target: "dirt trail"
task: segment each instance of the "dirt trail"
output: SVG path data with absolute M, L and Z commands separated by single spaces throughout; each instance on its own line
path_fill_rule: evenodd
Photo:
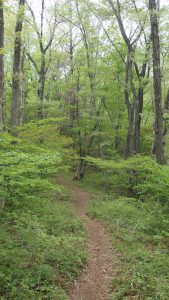
M 110 239 L 104 227 L 98 221 L 90 219 L 86 214 L 86 209 L 89 198 L 89 194 L 78 187 L 73 182 L 69 183 L 69 184 L 62 179 L 58 182 L 70 189 L 75 199 L 75 206 L 76 212 L 78 216 L 85 220 L 88 234 L 88 244 L 89 258 L 85 267 L 79 280 L 75 282 L 71 290 L 70 295 L 71 300 L 109 300 L 109 286 L 110 288 L 112 274 L 115 274 L 117 265 L 117 257 L 112 248 Z

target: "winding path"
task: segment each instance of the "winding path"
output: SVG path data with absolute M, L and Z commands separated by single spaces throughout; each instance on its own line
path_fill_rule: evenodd
M 70 300 L 109 300 L 109 290 L 111 283 L 111 279 L 112 275 L 116 273 L 117 263 L 117 255 L 112 248 L 110 239 L 103 225 L 98 222 L 98 221 L 90 219 L 86 214 L 86 209 L 88 201 L 90 197 L 88 192 L 84 191 L 73 182 L 69 183 L 63 179 L 59 179 L 59 183 L 65 186 L 72 192 L 75 200 L 75 208 L 77 215 L 85 221 L 88 235 L 88 245 L 89 257 L 86 266 L 83 271 L 79 280 L 74 282 L 74 284 L 70 292 Z

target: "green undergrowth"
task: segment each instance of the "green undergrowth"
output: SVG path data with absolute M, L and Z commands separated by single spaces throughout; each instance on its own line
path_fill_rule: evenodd
M 76 217 L 73 211 L 73 201 L 69 193 L 58 185 L 53 174 L 59 174 L 67 169 L 66 162 L 68 141 L 58 133 L 56 124 L 49 120 L 47 124 L 41 124 L 37 123 L 28 125 L 18 137 L 13 137 L 6 133 L 0 135 L 0 300 L 64 300 L 68 299 L 68 290 L 73 282 L 79 275 L 86 259 L 86 233 L 82 221 Z
M 135 299 L 140 300 L 168 300 L 169 290 L 169 235 L 168 231 L 169 225 L 169 217 L 168 204 L 152 198 L 151 193 L 149 197 L 144 197 L 144 201 L 126 195 L 121 196 L 118 192 L 118 182 L 114 189 L 110 186 L 108 190 L 104 192 L 105 186 L 105 178 L 102 172 L 91 173 L 83 181 L 83 186 L 93 192 L 94 196 L 88 209 L 88 214 L 93 218 L 97 218 L 106 225 L 110 232 L 112 239 L 113 246 L 117 252 L 117 260 L 119 260 L 119 268 L 116 276 L 112 278 L 111 297 L 112 300 Z M 164 189 L 162 197 L 167 200 Z M 163 178 L 154 178 L 154 180 L 159 181 Z M 156 189 L 161 189 L 161 186 L 156 186 Z M 151 182 L 145 183 L 151 186 Z
M 57 197 L 58 199 L 51 200 L 50 198 L 38 199 L 30 204 L 24 209 L 13 212 L 7 212 L 3 214 L 0 226 L 0 263 L 1 267 L 0 274 L 0 299 L 4 300 L 11 299 L 26 299 L 53 299 L 64 300 L 68 299 L 66 292 L 75 278 L 77 277 L 86 259 L 85 244 L 85 233 L 83 225 L 81 221 L 75 217 L 72 209 L 72 205 L 69 200 Z
M 157 299 L 164 300 L 168 300 L 169 290 L 168 282 L 169 278 L 169 252 L 168 248 L 169 244 L 168 235 L 168 225 L 169 227 L 168 215 L 162 211 L 158 204 L 152 203 L 138 203 L 138 201 L 134 199 L 121 197 L 118 199 L 114 199 L 110 196 L 104 195 L 97 196 L 89 208 L 89 215 L 93 218 L 97 218 L 104 222 L 110 230 L 113 242 L 113 245 L 120 254 L 120 264 L 119 273 L 113 278 L 112 285 L 112 295 L 111 299 L 117 300 L 128 299 L 140 299 L 153 300 Z
M 147 199 L 154 200 L 158 202 L 167 207 L 169 203 L 169 166 L 167 165 L 161 166 L 157 164 L 155 160 L 151 157 L 138 155 L 125 160 L 121 159 L 111 160 L 104 160 L 97 158 L 90 157 L 86 158 L 89 163 L 100 171 L 97 175 L 90 174 L 92 181 L 95 181 L 95 185 L 99 188 L 107 190 L 111 190 L 115 194 L 127 196 L 136 198 L 142 201 L 147 201 Z M 89 185 L 91 185 L 88 180 Z

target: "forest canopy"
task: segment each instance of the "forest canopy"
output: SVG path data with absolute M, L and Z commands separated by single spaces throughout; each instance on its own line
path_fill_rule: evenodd
M 80 156 L 91 155 L 108 158 L 118 154 L 127 158 L 134 154 L 155 155 L 157 160 L 161 164 L 166 163 L 168 152 L 167 141 L 169 92 L 168 79 L 168 23 L 166 22 L 168 14 L 167 4 L 162 2 L 156 6 L 156 1 L 71 1 L 40 1 L 36 3 L 24 0 L 19 2 L 1 1 L 0 48 L 1 48 L 0 61 L 1 66 L 0 83 L 1 114 L 0 119 L 1 131 L 7 131 L 14 135 L 19 131 L 19 127 L 33 120 L 52 118 L 65 117 L 65 121 L 62 127 L 62 133 L 73 138 L 73 147 Z

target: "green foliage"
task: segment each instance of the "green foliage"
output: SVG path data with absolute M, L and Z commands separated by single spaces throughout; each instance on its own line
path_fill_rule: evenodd
M 99 219 L 106 224 L 111 233 L 114 247 L 119 254 L 119 274 L 112 279 L 112 290 L 111 299 L 118 300 L 131 298 L 140 300 L 145 299 L 152 299 L 167 300 L 169 292 L 168 284 L 169 276 L 169 251 L 168 253 L 169 237 L 168 231 L 169 225 L 169 211 L 168 207 L 169 191 L 169 171 L 168 166 L 159 166 L 152 157 L 135 156 L 127 160 L 116 159 L 115 161 L 88 157 L 87 160 L 91 165 L 92 171 L 84 181 L 85 185 L 96 194 L 89 208 L 88 212 L 91 217 Z M 98 172 L 93 173 L 94 167 Z M 102 193 L 104 188 L 106 192 Z
M 24 126 L 17 138 L 5 133 L 0 135 L 0 207 L 1 211 L 0 218 L 0 263 L 1 267 L 0 274 L 0 299 L 5 300 L 9 299 L 14 300 L 23 299 L 50 299 L 67 300 L 67 291 L 74 279 L 78 276 L 86 258 L 85 245 L 85 233 L 82 222 L 74 215 L 72 207 L 71 199 L 54 180 L 53 174 L 59 173 L 67 168 L 66 163 L 66 158 L 68 155 L 67 145 L 70 143 L 70 139 L 60 136 L 57 130 L 58 126 L 53 118 L 48 120 L 33 122 Z
M 145 299 L 156 299 L 167 300 L 169 292 L 168 282 L 169 278 L 169 256 L 168 247 L 169 243 L 168 228 L 169 223 L 168 220 L 169 215 L 163 209 L 161 205 L 154 201 L 146 203 L 139 202 L 135 199 L 122 197 L 112 199 L 112 197 L 105 194 L 100 194 L 100 196 L 96 196 L 89 209 L 89 215 L 105 222 L 111 233 L 113 244 L 119 254 L 119 260 L 120 258 L 118 276 L 114 276 L 112 283 L 112 292 L 111 299 L 117 300 L 133 298 L 142 300 Z
M 137 198 L 142 201 L 149 199 L 152 199 L 163 203 L 164 204 L 168 204 L 169 194 L 169 170 L 168 166 L 159 166 L 152 157 L 147 157 L 141 156 L 137 155 L 127 160 L 118 160 L 114 161 L 110 160 L 100 160 L 102 159 L 88 157 L 87 161 L 95 165 L 100 169 L 104 171 L 104 175 L 101 180 L 102 180 L 102 186 L 106 185 L 116 193 L 121 195 L 132 196 Z
M 20 148 L 16 147 L 12 147 L 11 151 L 8 151 L 1 153 L 0 160 L 0 173 L 1 171 L 0 180 L 1 185 L 0 190 L 0 196 L 4 201 L 6 205 L 12 207 L 18 204 L 18 205 L 29 200 L 36 195 L 39 196 L 48 192 L 58 191 L 58 187 L 51 184 L 48 179 L 49 175 L 55 171 L 57 172 L 61 164 L 62 159 L 59 153 L 50 151 L 47 152 L 33 147 L 34 152 L 30 153 L 32 149 L 25 148 L 27 149 Z
M 71 143 L 71 140 L 60 135 L 58 129 L 59 124 L 62 120 L 53 118 L 29 123 L 23 127 L 18 137 L 13 137 L 6 133 L 1 134 L 0 139 L 0 196 L 2 202 L 9 207 L 14 208 L 12 207 L 20 205 L 22 206 L 28 201 L 35 197 L 42 197 L 47 194 L 52 195 L 59 191 L 59 187 L 55 184 L 55 185 L 49 180 L 51 175 L 67 168 L 65 160 L 66 156 L 68 156 L 68 152 L 66 148 L 69 143 Z
M 85 261 L 86 255 L 84 248 L 85 237 L 82 222 L 75 217 L 72 211 L 70 202 L 61 200 L 57 197 L 58 200 L 53 200 L 49 198 L 44 199 L 40 198 L 28 203 L 22 210 L 16 210 L 12 213 L 7 212 L 3 214 L 0 227 L 1 244 L 0 257 L 1 272 L 0 275 L 0 299 L 53 299 L 64 300 L 68 299 L 65 292 L 79 272 Z

